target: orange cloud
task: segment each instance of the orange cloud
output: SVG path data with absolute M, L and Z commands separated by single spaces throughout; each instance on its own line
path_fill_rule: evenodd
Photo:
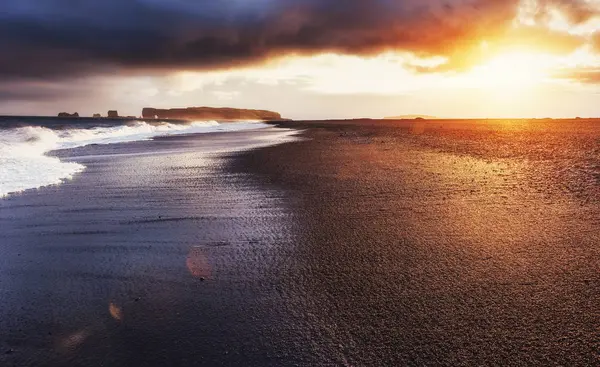
M 548 18 L 551 10 L 556 10 L 566 17 L 569 22 L 573 24 L 582 24 L 598 14 L 598 9 L 585 0 L 538 0 L 538 18 Z
M 558 79 L 562 79 L 571 81 L 583 84 L 600 84 L 600 67 L 588 67 L 586 68 L 575 68 L 563 69 L 553 74 L 553 76 Z

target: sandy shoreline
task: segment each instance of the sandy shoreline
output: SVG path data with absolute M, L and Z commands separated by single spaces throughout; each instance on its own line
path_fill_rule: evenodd
M 208 155 L 201 150 L 230 145 L 236 135 L 184 136 L 58 153 L 64 159 L 77 155 L 89 168 L 72 182 L 0 201 L 0 253 L 0 348 L 12 352 L 0 355 L 0 365 L 71 366 L 188 365 L 305 366 L 348 365 L 592 365 L 597 361 L 600 279 L 598 186 L 593 165 L 584 165 L 590 158 L 577 153 L 598 141 L 597 129 L 584 124 L 569 134 L 542 126 L 483 129 L 464 126 L 399 124 L 393 128 L 356 124 L 293 123 L 284 125 L 303 130 L 303 141 L 237 153 Z M 239 133 L 238 138 L 248 140 L 248 133 Z
M 245 177 L 229 173 L 222 168 L 233 151 L 259 146 L 284 138 L 281 131 L 260 130 L 220 134 L 204 134 L 163 138 L 149 141 L 103 146 L 91 146 L 57 152 L 62 159 L 73 159 L 86 165 L 86 171 L 64 184 L 29 191 L 0 200 L 0 224 L 2 228 L 0 250 L 0 365 L 5 366 L 153 366 L 194 364 L 211 366 L 221 362 L 279 365 L 282 331 L 270 325 L 285 325 L 284 310 L 276 306 L 279 272 L 273 263 L 276 257 L 273 248 L 288 238 L 286 221 L 289 216 L 282 193 L 276 190 L 264 190 Z M 268 341 L 270 349 L 261 348 Z
M 600 289 L 598 270 L 600 263 L 600 182 L 596 165 L 599 157 L 593 150 L 599 133 L 593 123 L 576 126 L 549 124 L 487 124 L 401 121 L 384 123 L 342 121 L 338 123 L 300 122 L 281 124 L 307 130 L 303 142 L 249 152 L 233 163 L 233 171 L 258 175 L 265 183 L 289 192 L 303 234 L 296 246 L 294 263 L 298 268 L 292 279 L 299 279 L 312 291 L 310 301 L 302 300 L 308 323 L 320 324 L 319 351 L 332 363 L 354 365 L 588 365 L 597 363 Z M 587 149 L 588 157 L 583 159 L 577 151 Z

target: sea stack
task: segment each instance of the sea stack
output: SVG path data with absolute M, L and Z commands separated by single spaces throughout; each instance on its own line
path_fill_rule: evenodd
M 72 114 L 70 114 L 66 112 L 60 112 L 58 115 L 58 117 L 79 117 L 79 116 L 78 112 L 76 112 Z
M 110 118 L 118 118 L 119 116 L 118 111 L 116 110 L 109 110 L 107 116 Z

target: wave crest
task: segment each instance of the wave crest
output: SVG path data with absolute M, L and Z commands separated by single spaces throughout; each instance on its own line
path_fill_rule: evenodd
M 183 134 L 212 132 L 224 130 L 217 121 L 201 121 L 184 124 L 161 123 L 151 124 L 145 122 L 137 121 L 127 125 L 59 130 L 53 130 L 45 127 L 31 126 L 0 130 L 0 197 L 30 189 L 57 184 L 72 178 L 76 174 L 84 170 L 86 166 L 73 162 L 62 162 L 58 157 L 50 157 L 44 154 L 59 149 L 68 149 L 93 144 L 107 144 L 128 142 L 152 139 L 153 137 Z M 264 124 L 242 124 L 233 130 L 256 128 L 264 127 Z

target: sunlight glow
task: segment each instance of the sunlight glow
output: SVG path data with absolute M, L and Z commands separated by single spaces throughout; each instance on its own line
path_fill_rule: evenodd
M 401 94 L 414 90 L 423 84 L 430 84 L 438 81 L 438 75 L 429 73 L 417 74 L 411 72 L 411 68 L 420 67 L 433 67 L 443 64 L 447 60 L 441 57 L 429 58 L 421 58 L 405 53 L 390 52 L 370 57 L 365 57 L 327 53 L 311 56 L 295 56 L 278 59 L 265 64 L 232 70 L 207 72 L 179 72 L 171 76 L 169 83 L 171 94 L 176 95 L 203 89 L 206 85 L 223 84 L 230 79 L 270 86 L 283 85 L 294 85 L 304 90 L 322 94 L 339 94 L 343 95 L 360 93 L 386 95 Z
M 485 64 L 473 68 L 471 72 L 465 75 L 465 83 L 474 87 L 487 88 L 499 88 L 506 89 L 530 87 L 539 84 L 548 78 L 550 74 L 550 70 L 555 63 L 555 59 L 547 55 L 516 52 L 499 55 Z

